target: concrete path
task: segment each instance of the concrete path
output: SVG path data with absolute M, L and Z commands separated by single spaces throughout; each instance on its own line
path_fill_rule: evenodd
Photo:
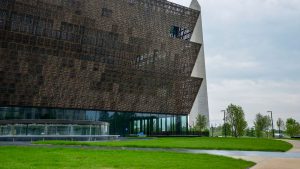
M 258 164 L 251 168 L 252 169 L 300 169 L 300 158 L 282 158 L 266 156 L 231 156 L 234 158 L 239 158 L 245 160 L 252 161 L 256 163 Z M 293 146 L 293 148 L 286 153 L 300 153 L 300 141 L 296 140 L 284 140 L 282 141 L 286 141 L 292 144 Z
M 300 140 L 284 140 L 282 141 L 286 141 L 292 144 L 293 146 L 293 148 L 288 152 L 296 152 L 300 153 Z

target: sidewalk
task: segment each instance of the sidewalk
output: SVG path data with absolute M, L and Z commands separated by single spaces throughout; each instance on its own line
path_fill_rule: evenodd
M 240 156 L 236 156 L 233 158 L 239 158 L 245 160 L 256 162 L 258 164 L 251 168 L 252 169 L 299 169 L 300 167 L 300 158 L 281 158 L 263 157 L 256 157 Z M 293 146 L 293 148 L 287 152 L 295 152 L 299 153 L 300 151 L 300 140 L 284 140 L 282 141 L 286 141 L 292 144 Z
M 300 140 L 284 140 L 282 141 L 286 141 L 292 144 L 293 146 L 293 148 L 288 152 L 300 152 Z

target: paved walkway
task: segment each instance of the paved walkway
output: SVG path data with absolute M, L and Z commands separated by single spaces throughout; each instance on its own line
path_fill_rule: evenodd
M 232 156 L 232 157 L 255 162 L 258 164 L 251 168 L 252 169 L 299 169 L 300 167 L 300 158 L 282 158 L 266 156 Z M 296 154 L 300 153 L 300 141 L 296 140 L 282 140 L 293 144 L 293 148 L 286 153 L 295 154 Z
M 284 140 L 282 141 L 286 141 L 294 145 L 293 146 L 293 148 L 288 152 L 296 152 L 300 153 L 300 140 Z

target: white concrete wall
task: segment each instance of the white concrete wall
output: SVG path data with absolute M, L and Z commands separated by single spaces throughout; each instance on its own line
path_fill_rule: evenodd
M 200 113 L 207 116 L 208 121 L 209 119 L 208 96 L 207 91 L 206 71 L 205 64 L 204 45 L 203 40 L 202 19 L 201 14 L 200 14 L 192 36 L 191 41 L 197 43 L 201 43 L 202 45 L 197 58 L 196 63 L 191 76 L 196 77 L 203 78 L 203 81 L 200 88 L 190 113 L 189 118 L 189 125 L 191 126 L 195 125 L 197 115 Z M 191 8 L 196 10 L 201 11 L 201 8 L 197 0 L 192 0 L 190 7 Z M 208 125 L 209 128 L 209 122 L 207 125 Z

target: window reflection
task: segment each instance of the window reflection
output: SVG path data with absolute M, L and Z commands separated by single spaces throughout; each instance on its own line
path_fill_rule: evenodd
M 45 108 L 23 107 L 0 107 L 0 120 L 11 120 L 15 123 L 4 125 L 0 125 L 0 135 L 90 135 L 105 135 L 109 134 L 114 135 L 123 135 L 144 133 L 146 135 L 169 135 L 184 134 L 188 131 L 187 119 L 187 115 L 172 115 L 147 113 L 125 112 L 101 111 L 86 110 Z M 61 121 L 68 124 L 50 124 L 53 123 L 58 123 Z M 28 124 L 21 124 L 26 120 Z M 78 125 L 83 122 L 85 124 Z M 34 122 L 36 124 L 29 124 Z M 24 121 L 17 121 L 22 120 Z

